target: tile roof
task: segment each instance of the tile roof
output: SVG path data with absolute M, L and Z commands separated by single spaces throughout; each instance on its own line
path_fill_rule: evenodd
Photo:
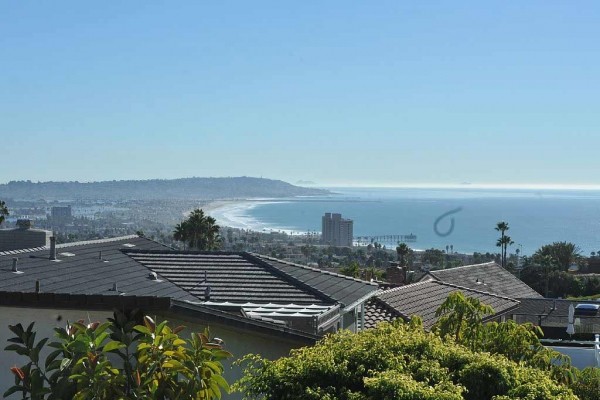
M 431 271 L 422 279 L 429 279 L 430 276 L 436 280 L 477 290 L 483 291 L 513 298 L 542 298 L 542 296 L 501 266 L 494 262 L 472 265 L 440 270 Z
M 569 307 L 572 303 L 575 307 L 579 304 L 600 304 L 598 301 L 580 300 L 548 299 L 544 298 L 538 299 L 526 299 L 520 299 L 520 306 L 512 312 L 518 322 L 530 322 L 542 326 L 546 326 L 567 327 Z M 590 316 L 575 315 L 576 317 L 585 319 L 596 324 L 598 329 L 600 329 L 600 315 Z
M 379 323 L 384 321 L 391 322 L 399 318 L 408 319 L 397 311 L 380 300 L 375 297 L 373 297 L 366 302 L 365 307 L 364 314 L 365 312 L 364 320 L 365 329 L 373 328 Z
M 313 288 L 324 294 L 345 307 L 351 307 L 367 298 L 371 297 L 378 289 L 378 284 L 365 281 L 339 274 L 285 261 L 280 260 L 269 257 L 256 255 L 251 255 L 265 262 L 272 267 L 285 274 L 291 279 Z
M 384 291 L 376 295 L 377 300 L 394 309 L 400 316 L 409 317 L 416 315 L 420 316 L 423 320 L 424 327 L 428 329 L 437 321 L 435 313 L 438 308 L 446 299 L 450 293 L 460 291 L 468 297 L 475 298 L 490 306 L 495 310 L 496 314 L 500 314 L 513 308 L 520 304 L 517 300 L 467 288 L 443 282 L 432 280 L 428 280 Z
M 122 250 L 133 248 L 144 250 L 166 249 L 167 247 L 151 240 L 135 236 L 124 237 L 62 244 L 56 246 L 59 261 L 49 261 L 49 251 L 47 247 L 0 253 L 0 291 L 34 293 L 37 280 L 40 285 L 40 292 L 45 293 L 76 295 L 101 295 L 152 296 L 186 300 L 194 300 L 193 296 L 164 278 L 157 281 L 148 278 L 148 269 L 126 255 Z M 19 273 L 12 272 L 12 258 L 18 258 Z M 118 291 L 111 290 L 116 282 Z M 98 258 L 101 251 L 102 259 Z
M 377 285 L 336 274 L 285 262 L 267 257 L 246 253 L 218 252 L 196 252 L 144 251 L 132 250 L 127 252 L 129 256 L 183 288 L 201 300 L 207 300 L 205 295 L 206 287 L 210 286 L 210 302 L 295 304 L 300 305 L 341 303 L 346 306 L 377 290 Z

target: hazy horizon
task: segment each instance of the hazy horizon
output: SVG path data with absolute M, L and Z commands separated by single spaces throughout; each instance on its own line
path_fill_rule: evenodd
M 19 181 L 29 181 L 32 183 L 55 183 L 76 182 L 85 184 L 118 181 L 138 181 L 169 180 L 215 178 L 239 178 L 243 177 L 276 180 L 280 180 L 296 186 L 302 186 L 312 188 L 364 188 L 383 189 L 387 188 L 410 189 L 450 189 L 513 190 L 586 190 L 600 191 L 600 185 L 579 185 L 557 184 L 546 184 L 526 183 L 522 184 L 500 183 L 404 183 L 400 182 L 388 183 L 355 184 L 347 182 L 320 182 L 316 181 L 306 182 L 296 182 L 273 178 L 266 176 L 252 176 L 238 175 L 236 176 L 193 176 L 169 178 L 122 179 L 90 180 L 91 181 L 80 180 L 73 180 L 35 181 L 30 179 L 18 180 Z M 10 181 L 5 182 L 0 182 L 0 185 L 8 184 Z
M 0 14 L 0 138 L 0 181 L 21 180 L 50 181 L 173 178 L 184 176 L 262 176 L 294 183 L 302 179 L 324 185 L 459 185 L 462 181 L 480 185 L 520 185 L 585 187 L 600 185 L 600 123 L 598 119 L 600 84 L 600 3 L 514 2 L 398 2 L 389 0 L 375 3 L 282 3 L 277 1 L 214 3 L 184 1 L 173 4 L 164 2 L 88 4 L 76 1 L 6 3 Z

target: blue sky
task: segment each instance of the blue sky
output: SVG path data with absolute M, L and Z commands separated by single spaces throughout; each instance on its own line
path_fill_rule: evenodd
M 83 180 L 167 178 L 195 176 L 262 176 L 294 181 L 362 185 L 487 183 L 494 184 L 600 184 L 600 2 L 522 2 L 276 1 L 80 2 L 0 1 L 0 182 L 19 179 L 44 180 Z

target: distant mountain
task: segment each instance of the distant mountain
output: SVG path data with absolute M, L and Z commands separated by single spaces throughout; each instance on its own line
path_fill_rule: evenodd
M 92 199 L 122 200 L 127 199 L 188 199 L 201 200 L 266 197 L 285 197 L 319 195 L 325 195 L 331 193 L 326 190 L 295 186 L 280 180 L 246 177 L 233 177 L 229 178 L 189 178 L 166 180 L 130 180 L 81 183 L 76 181 L 68 182 L 48 182 L 12 181 L 7 184 L 0 184 L 0 199 L 36 199 L 59 200 Z
M 315 185 L 317 184 L 313 181 L 303 180 L 298 180 L 296 183 L 296 185 L 305 185 L 309 186 L 311 185 Z

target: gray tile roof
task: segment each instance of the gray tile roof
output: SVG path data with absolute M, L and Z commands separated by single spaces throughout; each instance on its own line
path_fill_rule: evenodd
M 156 282 L 148 277 L 150 271 L 145 267 L 126 255 L 123 250 L 132 248 L 146 250 L 166 249 L 167 247 L 148 239 L 135 236 L 62 244 L 56 246 L 59 261 L 49 261 L 49 249 L 42 248 L 0 253 L 0 292 L 16 292 L 35 293 L 36 281 L 40 282 L 40 292 L 45 293 L 76 295 L 103 295 L 152 296 L 186 300 L 194 300 L 193 296 L 164 278 Z M 12 257 L 18 258 L 18 268 L 21 273 L 12 273 Z M 112 290 L 114 283 L 117 283 L 117 291 Z M 98 258 L 102 251 L 102 259 Z
M 364 318 L 365 324 L 364 324 L 366 329 L 373 328 L 379 323 L 384 321 L 391 322 L 399 318 L 405 319 L 406 321 L 407 318 L 397 311 L 380 300 L 375 297 L 370 299 L 369 299 L 365 305 L 365 314 Z
M 375 283 L 368 282 L 343 275 L 306 266 L 280 260 L 265 256 L 253 255 L 255 257 L 265 262 L 272 267 L 285 274 L 291 279 L 313 288 L 317 290 L 345 307 L 354 306 L 358 301 L 362 302 L 366 298 L 371 297 L 378 289 L 378 285 Z
M 208 284 L 210 288 L 210 302 L 294 304 L 340 304 L 347 306 L 377 291 L 377 285 L 344 276 L 253 254 L 225 252 L 194 252 L 148 251 L 131 250 L 127 252 L 129 256 L 183 288 L 202 300 L 207 300 L 204 293 Z
M 509 272 L 496 263 L 492 262 L 488 263 L 465 266 L 441 270 L 430 271 L 423 279 L 427 279 L 431 277 L 437 280 L 448 283 L 512 298 L 542 298 L 542 296 Z
M 212 253 L 160 251 L 141 251 L 133 250 L 128 252 L 129 256 L 187 291 L 201 300 L 208 300 L 205 296 L 205 289 L 210 285 L 210 302 L 230 302 L 241 303 L 254 302 L 258 303 L 299 304 L 322 304 L 330 302 L 328 298 L 310 290 L 303 290 L 287 280 L 280 274 L 275 274 L 266 267 L 249 259 L 242 253 L 210 252 Z
M 579 304 L 600 304 L 598 301 L 580 300 L 550 299 L 543 298 L 539 299 L 520 299 L 520 306 L 512 312 L 518 322 L 530 322 L 540 326 L 545 326 L 566 327 L 568 323 L 568 314 L 570 305 L 576 306 Z M 589 316 L 575 315 L 579 318 L 583 318 L 590 323 L 596 324 L 596 328 L 600 333 L 600 315 Z
M 465 296 L 478 299 L 483 303 L 489 305 L 494 309 L 496 314 L 501 314 L 519 305 L 517 300 L 467 288 L 433 280 L 428 280 L 384 291 L 380 293 L 376 296 L 377 300 L 392 308 L 401 316 L 409 318 L 414 315 L 420 316 L 423 320 L 424 327 L 428 329 L 437 321 L 435 313 L 438 308 L 446 299 L 450 293 L 459 291 L 463 293 Z

